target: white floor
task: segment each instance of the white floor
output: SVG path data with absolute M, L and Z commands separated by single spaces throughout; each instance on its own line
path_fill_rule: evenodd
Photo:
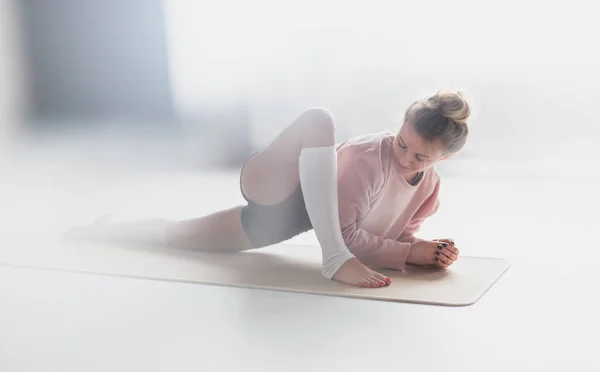
M 0 371 L 281 371 L 332 370 L 357 371 L 386 369 L 414 371 L 473 371 L 600 370 L 600 362 L 595 354 L 600 329 L 598 291 L 598 245 L 594 238 L 600 219 L 596 211 L 598 180 L 579 181 L 567 178 L 486 178 L 448 177 L 444 180 L 441 211 L 422 228 L 423 237 L 454 237 L 463 255 L 501 257 L 512 261 L 513 266 L 475 306 L 461 308 L 449 308 L 143 280 L 0 267 Z M 127 175 L 91 169 L 85 172 L 43 162 L 35 166 L 7 164 L 0 180 L 0 221 L 4 235 L 3 250 L 28 237 L 50 238 L 70 224 L 85 223 L 103 212 L 123 217 L 159 216 L 181 218 L 201 215 L 241 203 L 237 171 L 161 173 Z M 315 243 L 315 236 L 311 232 L 294 239 L 298 243 Z

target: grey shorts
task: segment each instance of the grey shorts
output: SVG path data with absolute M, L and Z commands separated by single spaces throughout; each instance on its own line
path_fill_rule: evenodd
M 240 190 L 248 205 L 243 208 L 241 212 L 241 221 L 246 233 L 254 248 L 259 248 L 279 243 L 292 238 L 313 228 L 306 209 L 303 195 L 300 183 L 293 193 L 286 199 L 274 205 L 263 205 L 255 203 L 244 194 L 241 183 L 241 171 L 240 173 Z

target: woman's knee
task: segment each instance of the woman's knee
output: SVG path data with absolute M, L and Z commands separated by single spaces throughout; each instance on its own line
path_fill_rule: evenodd
M 320 146 L 335 144 L 335 132 L 336 134 L 335 120 L 333 114 L 327 109 L 319 107 L 314 107 L 304 111 L 297 120 L 298 128 L 302 133 L 303 138 L 313 146 Z

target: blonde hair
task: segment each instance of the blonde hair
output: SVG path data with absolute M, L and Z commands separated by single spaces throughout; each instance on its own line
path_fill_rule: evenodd
M 446 153 L 454 153 L 460 151 L 465 144 L 468 134 L 468 130 L 467 121 L 471 113 L 470 107 L 462 92 L 448 92 L 440 90 L 434 95 L 427 98 L 415 101 L 405 112 L 404 123 L 411 123 L 419 134 L 427 141 L 435 142 L 440 141 Z

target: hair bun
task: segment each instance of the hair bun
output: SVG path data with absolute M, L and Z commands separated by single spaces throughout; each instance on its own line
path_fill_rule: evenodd
M 466 142 L 469 130 L 467 123 L 471 111 L 468 103 L 461 92 L 448 92 L 438 91 L 436 94 L 427 98 L 417 100 L 406 109 L 403 125 L 409 122 L 416 129 L 417 133 L 427 141 L 436 142 L 440 142 L 445 153 L 454 153 L 460 151 Z
M 469 105 L 461 91 L 453 92 L 438 91 L 436 95 L 430 97 L 429 102 L 432 107 L 437 109 L 443 116 L 459 124 L 466 125 L 471 112 Z

